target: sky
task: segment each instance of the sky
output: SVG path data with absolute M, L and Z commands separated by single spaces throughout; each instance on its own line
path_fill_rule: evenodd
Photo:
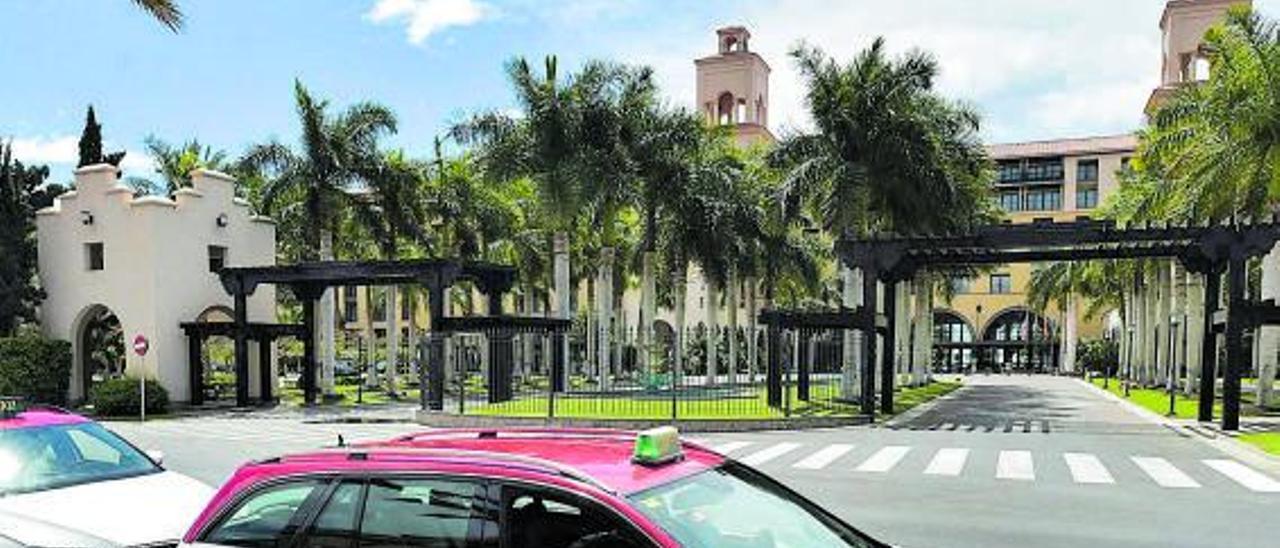
M 519 55 L 535 60 L 554 53 L 570 69 L 593 57 L 652 66 L 670 103 L 694 107 L 694 58 L 715 53 L 715 28 L 741 23 L 752 31 L 751 47 L 772 66 L 770 122 L 775 135 L 804 130 L 809 124 L 803 104 L 804 87 L 787 52 L 804 41 L 846 61 L 881 35 L 895 54 L 919 48 L 934 55 L 942 68 L 937 88 L 948 97 L 971 104 L 983 115 L 983 138 L 991 143 L 1119 133 L 1138 128 L 1145 99 L 1159 81 L 1161 0 L 479 0 L 178 0 L 187 20 L 181 33 L 171 33 L 126 0 L 5 0 L 0 8 L 0 139 L 10 140 L 20 161 L 50 165 L 55 183 L 69 180 L 87 104 L 95 107 L 108 150 L 126 149 L 125 175 L 150 176 L 152 168 L 143 143 L 149 135 L 176 144 L 193 138 L 236 156 L 252 144 L 274 139 L 293 145 L 299 135 L 291 91 L 295 78 L 336 109 L 364 100 L 380 102 L 398 114 L 399 131 L 387 144 L 428 156 L 433 138 L 472 112 L 513 108 L 513 99 L 503 73 L 504 63 Z M 1264 14 L 1280 14 L 1280 0 L 1254 0 Z

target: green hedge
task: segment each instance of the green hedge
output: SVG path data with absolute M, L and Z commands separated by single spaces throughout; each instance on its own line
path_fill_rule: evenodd
M 25 397 L 30 402 L 65 405 L 69 388 L 72 358 L 70 342 L 47 339 L 35 333 L 27 333 L 9 338 L 0 338 L 0 395 Z
M 128 377 L 103 380 L 91 388 L 89 401 L 98 416 L 122 416 L 139 414 L 139 383 L 137 379 Z M 155 380 L 146 380 L 147 414 L 162 414 L 168 411 L 169 398 L 166 390 Z

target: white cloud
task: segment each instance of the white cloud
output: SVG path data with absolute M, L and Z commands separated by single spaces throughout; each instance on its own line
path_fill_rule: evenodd
M 1077 87 L 1067 91 L 1057 91 L 1041 95 L 1031 101 L 1030 120 L 1036 123 L 1038 127 L 1054 135 L 1074 136 L 1090 133 L 1109 133 L 1139 128 L 1142 122 L 1144 105 L 1154 87 L 1147 82 L 1109 82 Z
M 365 18 L 374 23 L 380 24 L 390 21 L 405 21 L 408 41 L 414 44 L 422 44 L 430 36 L 451 27 L 469 26 L 479 22 L 493 14 L 494 10 L 490 5 L 474 0 L 378 0 L 374 6 L 365 14 Z
M 11 142 L 14 158 L 28 165 L 73 163 L 78 160 L 78 143 L 79 137 L 75 135 L 67 135 L 65 136 L 51 137 L 13 138 Z

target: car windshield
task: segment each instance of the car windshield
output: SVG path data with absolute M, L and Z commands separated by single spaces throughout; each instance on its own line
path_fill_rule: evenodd
M 720 467 L 634 494 L 629 498 L 640 511 L 652 519 L 685 547 L 796 548 L 823 546 L 880 547 L 838 520 L 764 475 L 734 462 L 728 462 Z
M 159 467 L 146 456 L 120 438 L 95 423 L 76 424 L 0 430 L 0 496 L 45 490 L 73 485 L 140 475 L 160 471 Z

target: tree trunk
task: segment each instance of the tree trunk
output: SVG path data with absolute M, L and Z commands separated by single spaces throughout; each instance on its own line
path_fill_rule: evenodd
M 1186 278 L 1187 290 L 1185 321 L 1186 355 L 1187 372 L 1184 381 L 1184 393 L 1189 396 L 1195 394 L 1198 389 L 1199 378 L 1202 368 L 1201 344 L 1203 340 L 1204 302 L 1204 278 L 1200 275 L 1189 271 L 1184 274 Z
M 611 339 L 611 333 L 613 321 L 614 286 L 613 281 L 613 275 L 615 251 L 612 247 L 605 247 L 601 249 L 598 276 L 596 300 L 598 311 L 597 331 L 598 335 L 597 346 L 600 386 L 604 388 L 611 386 L 614 367 L 611 357 L 613 350 Z
M 416 320 L 418 319 L 418 311 L 417 302 L 418 292 L 413 289 L 409 289 L 407 293 L 407 306 L 409 309 L 409 317 L 406 328 L 407 334 L 407 345 L 410 364 L 417 363 L 415 357 L 417 356 L 418 332 Z M 409 373 L 412 379 L 416 379 L 420 378 L 417 367 L 423 367 L 419 362 L 416 367 L 411 367 Z
M 736 379 L 738 360 L 738 334 L 737 330 L 739 309 L 738 304 L 738 281 L 734 273 L 730 272 L 726 289 L 726 306 L 727 310 L 726 323 L 727 328 L 726 339 L 728 343 L 728 365 L 726 371 L 728 384 L 732 385 L 737 383 Z
M 586 353 L 585 360 L 588 370 L 587 374 L 595 378 L 598 387 L 603 388 L 605 382 L 602 370 L 602 364 L 599 359 L 597 347 L 598 339 L 598 318 L 600 314 L 596 307 L 598 286 L 597 281 L 597 275 L 587 276 L 586 330 Z
M 648 250 L 642 254 L 641 308 L 637 329 L 637 340 L 638 358 L 640 369 L 647 378 L 652 373 L 653 333 L 653 326 L 656 314 L 656 284 L 654 266 L 655 252 Z
M 684 357 L 686 310 L 687 276 L 687 265 L 677 265 L 674 275 L 674 294 L 673 303 L 675 318 L 674 353 L 674 365 L 673 374 L 682 375 L 684 371 Z
M 396 386 L 400 353 L 400 312 L 398 287 L 394 284 L 386 287 L 385 293 L 388 318 L 387 325 L 387 365 L 386 378 L 388 389 L 391 393 L 396 393 Z
M 561 319 L 572 320 L 572 312 L 570 306 L 570 268 L 568 235 L 564 232 L 557 232 L 553 237 L 553 281 L 557 306 L 556 311 Z M 561 349 L 562 363 L 558 364 L 566 376 L 569 374 L 569 336 L 563 336 L 561 343 Z
M 716 385 L 719 372 L 718 354 L 719 322 L 718 313 L 719 287 L 716 281 L 704 272 L 706 291 L 705 315 L 706 321 L 706 385 L 710 387 Z
M 912 360 L 911 365 L 911 379 L 913 385 L 918 386 L 928 383 L 928 373 L 932 356 L 932 285 L 926 280 L 922 278 L 914 281 L 914 308 L 911 341 Z
M 756 378 L 756 372 L 758 361 L 758 346 L 757 339 L 758 323 L 757 295 L 756 278 L 748 276 L 745 281 L 747 318 L 747 355 L 748 363 L 747 367 L 749 383 L 754 383 Z
M 1064 373 L 1072 374 L 1076 372 L 1076 351 L 1078 335 L 1078 298 L 1073 294 L 1068 294 L 1065 298 L 1064 324 L 1063 335 L 1061 342 L 1064 346 L 1062 354 L 1063 358 L 1061 367 Z
M 1280 352 L 1280 326 L 1267 325 L 1260 328 L 1259 344 L 1258 377 L 1256 396 L 1258 404 L 1262 406 L 1272 406 L 1275 399 L 1274 386 L 1277 370 L 1278 352 Z M 1280 246 L 1276 246 L 1263 258 L 1261 277 L 1261 300 L 1280 299 Z
M 315 334 L 319 338 L 320 358 L 321 362 L 319 386 L 324 395 L 330 396 L 335 394 L 335 356 L 336 334 L 335 324 L 336 320 L 335 309 L 336 305 L 335 301 L 336 287 L 329 287 L 322 293 L 319 309 L 320 313 L 318 321 L 320 325 Z M 320 233 L 320 261 L 333 261 L 333 243 L 332 232 L 323 229 Z
M 374 327 L 374 298 L 372 286 L 364 286 L 363 290 L 365 298 L 364 328 L 366 377 L 365 382 L 365 387 L 376 387 L 378 382 L 376 352 L 377 346 L 377 339 Z

